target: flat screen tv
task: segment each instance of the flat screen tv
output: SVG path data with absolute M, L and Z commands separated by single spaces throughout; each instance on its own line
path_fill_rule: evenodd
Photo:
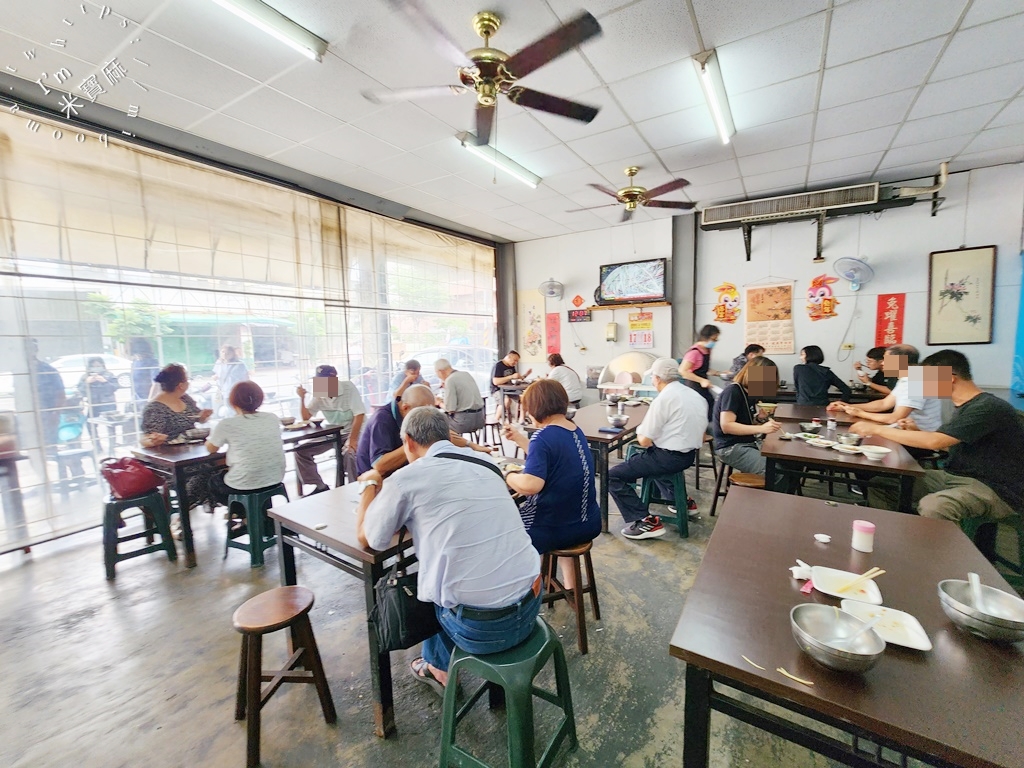
M 594 298 L 598 304 L 610 304 L 664 301 L 667 296 L 666 276 L 667 270 L 667 258 L 602 265 L 600 269 L 600 282 Z

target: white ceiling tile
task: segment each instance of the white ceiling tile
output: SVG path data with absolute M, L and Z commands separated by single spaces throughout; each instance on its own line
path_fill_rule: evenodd
M 690 168 L 728 161 L 735 161 L 735 153 L 732 144 L 723 145 L 719 139 L 715 138 L 684 144 L 656 152 L 663 164 L 669 171 L 674 173 L 683 172 L 684 176 Z
M 814 142 L 811 157 L 812 163 L 824 162 L 866 154 L 873 151 L 883 151 L 887 149 L 898 127 L 893 125 L 859 133 L 846 135 Z
M 263 87 L 226 107 L 222 112 L 241 121 L 299 142 L 303 142 L 338 127 L 340 122 L 337 118 L 315 110 L 270 88 Z
M 852 157 L 812 164 L 809 171 L 808 180 L 810 184 L 827 180 L 838 179 L 850 179 L 851 183 L 856 183 L 869 180 L 871 175 L 884 153 L 880 151 L 856 157 Z
M 421 189 L 428 193 L 444 199 L 456 200 L 460 198 L 470 197 L 475 194 L 487 195 L 492 193 L 487 193 L 478 186 L 458 176 L 448 176 L 416 185 Z M 508 205 L 508 201 L 501 199 L 500 206 Z M 466 207 L 475 208 L 472 204 Z M 500 207 L 498 204 L 493 207 Z
M 974 0 L 961 26 L 964 29 L 980 24 L 1021 13 L 1021 7 L 1020 0 Z
M 740 174 L 735 158 L 725 161 L 704 166 L 689 168 L 685 171 L 685 178 L 691 182 L 691 186 L 701 187 L 739 178 Z
M 575 101 L 599 108 L 599 113 L 589 124 L 559 116 L 534 110 L 530 112 L 531 116 L 561 141 L 567 142 L 627 125 L 630 121 L 605 88 L 599 88 L 574 97 Z
M 73 73 L 84 77 L 84 66 L 77 73 L 72 62 L 88 62 L 93 66 L 105 63 L 109 55 L 127 41 L 138 37 L 137 26 L 131 23 L 126 29 L 121 27 L 122 16 L 113 11 L 104 19 L 99 18 L 98 7 L 92 13 L 74 16 L 74 34 L 65 27 L 59 33 L 56 26 L 72 6 L 65 0 L 41 0 L 29 3 L 5 3 L 0 21 L 0 30 L 8 30 L 22 40 L 18 44 L 0 37 L 0 51 L 4 51 L 4 58 L 17 51 L 16 58 L 3 61 L 3 65 L 21 69 L 27 74 L 28 61 L 20 53 L 35 47 L 37 58 L 32 61 L 32 81 L 43 71 L 54 72 L 51 62 L 59 58 L 64 59 Z M 61 50 L 48 44 L 56 38 L 64 38 L 67 44 Z
M 996 113 L 1002 104 L 996 103 L 906 122 L 901 128 L 893 142 L 893 146 L 903 146 L 962 135 L 980 131 Z
M 359 170 L 355 165 L 323 153 L 304 145 L 294 145 L 289 148 L 275 154 L 272 159 L 283 164 L 325 179 L 335 180 Z
M 915 182 L 915 186 L 924 186 L 933 180 L 938 171 L 938 166 L 929 162 L 920 162 L 903 166 L 887 167 L 879 169 L 876 180 L 883 184 L 897 182 L 903 183 L 910 182 Z
M 932 40 L 878 55 L 855 62 L 826 69 L 822 83 L 820 108 L 824 109 L 921 86 L 941 48 L 942 40 Z
M 950 163 L 950 171 L 955 172 L 996 165 L 1024 162 L 1024 151 L 1019 146 L 1010 148 L 999 149 L 976 153 L 963 153 Z
M 611 161 L 632 154 L 641 154 L 649 151 L 648 147 L 633 127 L 626 126 L 621 128 L 570 142 L 569 147 L 591 165 L 595 165 Z
M 809 146 L 805 144 L 784 149 L 739 158 L 739 165 L 745 179 L 751 175 L 757 175 L 807 166 L 809 155 Z
M 716 136 L 717 132 L 709 111 L 704 104 L 638 123 L 637 128 L 653 149 L 659 150 Z
M 544 179 L 544 185 L 562 194 L 573 195 L 583 192 L 589 198 L 597 200 L 601 195 L 587 187 L 588 184 L 596 184 L 607 185 L 607 180 L 593 169 L 588 167 L 581 170 L 558 174 Z
M 101 96 L 102 104 L 126 113 L 132 105 L 138 107 L 138 117 L 173 127 L 183 127 L 210 116 L 215 113 L 205 107 L 151 87 L 145 92 L 130 83 L 121 83 L 127 87 L 112 89 L 110 93 Z M 125 116 L 120 123 L 110 126 L 116 130 L 132 130 L 131 120 Z M 82 111 L 82 116 L 87 119 L 92 117 L 89 113 L 89 104 Z
M 415 209 L 436 215 L 448 217 L 457 212 L 464 213 L 466 209 L 453 205 L 449 201 L 443 200 L 414 187 L 402 187 L 388 192 L 388 197 L 396 202 L 410 206 Z
M 812 132 L 813 116 L 809 114 L 750 128 L 735 134 L 731 140 L 737 155 L 742 156 L 780 149 L 810 141 Z
M 503 153 L 514 159 L 529 153 L 558 144 L 558 139 L 528 111 L 519 109 L 519 113 L 502 118 L 499 106 L 499 118 L 491 137 L 491 145 L 495 146 Z
M 753 195 L 766 193 L 785 194 L 798 191 L 804 189 L 805 170 L 801 167 L 763 174 L 758 174 L 745 177 L 744 181 L 748 192 Z
M 828 109 L 819 110 L 815 127 L 815 138 L 825 139 L 894 124 L 901 123 L 917 91 L 914 88 Z
M 602 86 L 601 81 L 580 54 L 579 50 L 587 51 L 588 43 L 580 49 L 569 52 L 524 77 L 518 84 L 526 88 L 548 93 L 565 98 L 572 98 Z
M 813 111 L 817 93 L 818 75 L 813 74 L 728 98 L 737 132 L 756 125 L 774 122 L 808 113 Z
M 311 147 L 343 160 L 357 165 L 369 157 L 384 159 L 403 153 L 401 149 L 386 143 L 350 125 L 345 125 L 332 132 L 315 138 L 307 143 Z
M 929 83 L 923 90 L 909 115 L 913 119 L 931 116 L 949 111 L 951 107 L 961 109 L 1007 99 L 1014 95 L 1024 82 L 1024 62 L 1017 62 L 1008 65 L 934 83 Z
M 744 188 L 740 180 L 736 179 L 717 183 L 686 188 L 688 195 L 692 200 L 699 201 L 699 207 L 701 208 L 727 200 L 742 199 L 746 196 Z
M 787 23 L 825 9 L 828 5 L 827 0 L 807 0 L 795 3 L 790 0 L 759 0 L 756 13 L 751 12 L 749 0 L 694 0 L 693 4 L 704 43 L 708 49 L 722 46 L 728 43 Z
M 344 185 L 376 195 L 385 196 L 402 185 L 393 180 L 379 175 L 362 168 L 358 168 L 341 176 L 337 180 Z
M 453 136 L 448 138 L 420 148 L 414 152 L 417 156 L 440 167 L 453 174 L 459 174 L 472 171 L 479 168 L 483 165 L 480 159 L 462 147 L 459 141 Z
M 608 87 L 635 123 L 706 103 L 691 59 L 687 58 L 640 74 L 612 84 Z
M 963 149 L 963 153 L 977 153 L 1016 147 L 1020 156 L 1021 145 L 1024 141 L 1024 124 L 1017 124 L 984 130 Z
M 496 194 L 478 188 L 473 192 L 466 195 L 461 195 L 450 198 L 453 203 L 478 211 L 488 212 L 508 205 L 508 200 Z
M 581 159 L 577 154 L 563 144 L 558 144 L 551 147 L 522 155 L 516 161 L 542 177 L 580 169 L 586 166 L 586 162 Z
M 719 47 L 717 53 L 728 97 L 819 71 L 826 15 L 822 13 Z
M 895 3 L 888 0 L 861 0 L 836 8 L 833 12 L 827 52 L 826 66 L 831 67 L 877 54 L 931 38 L 950 33 L 965 5 L 964 0 L 901 0 Z
M 587 43 L 582 50 L 583 54 L 592 64 L 605 82 L 615 82 L 642 72 L 698 53 L 699 49 L 685 4 L 674 0 L 646 0 L 628 6 L 601 19 L 603 33 L 601 37 Z
M 1009 102 L 1002 110 L 992 121 L 989 127 L 996 127 L 1024 122 L 1024 96 L 1018 96 L 1017 98 Z
M 923 143 L 911 146 L 899 147 L 888 150 L 881 164 L 881 168 L 903 167 L 921 163 L 933 163 L 936 171 L 940 162 L 946 161 L 963 150 L 972 137 L 968 136 L 959 136 Z
M 211 114 L 192 129 L 195 134 L 211 139 L 227 146 L 231 146 L 259 156 L 267 156 L 295 145 L 293 141 L 245 124 L 223 114 Z
M 451 127 L 420 109 L 417 105 L 410 103 L 397 103 L 353 121 L 352 125 L 384 141 L 407 150 L 412 150 L 454 136 Z
M 378 82 L 341 59 L 330 50 L 321 62 L 306 61 L 269 80 L 268 85 L 310 106 L 346 122 L 352 122 L 364 116 L 381 109 L 381 105 L 374 104 L 362 96 L 361 91 L 381 87 Z
M 373 158 L 367 158 L 362 165 L 375 173 L 395 180 L 402 184 L 409 185 L 414 185 L 449 175 L 449 172 L 411 153 L 406 153 L 383 160 L 377 160 Z
M 1024 36 L 1024 14 L 1014 17 L 958 31 L 944 52 L 931 77 L 933 82 L 974 72 L 1024 59 L 1024 47 L 1020 44 Z

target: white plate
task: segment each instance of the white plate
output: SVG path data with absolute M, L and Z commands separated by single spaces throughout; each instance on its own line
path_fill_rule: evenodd
M 881 620 L 874 626 L 874 630 L 887 642 L 918 650 L 929 651 L 933 648 L 927 634 L 916 618 L 908 613 L 881 606 L 876 606 L 850 599 L 842 599 L 841 609 L 867 622 L 881 615 Z
M 810 439 L 806 440 L 806 444 L 812 446 L 822 448 L 829 448 L 837 445 L 836 441 L 832 441 L 825 439 L 815 438 L 817 439 Z
M 819 439 L 818 435 L 813 433 L 800 432 L 792 434 L 796 438 L 806 440 L 814 440 Z
M 282 429 L 288 431 L 294 431 L 306 429 L 311 425 L 304 421 L 300 421 L 287 426 L 283 426 Z
M 842 599 L 849 599 L 875 605 L 881 605 L 883 601 L 879 588 L 873 580 L 869 580 L 862 582 L 851 590 L 844 592 L 839 592 L 840 588 L 857 578 L 860 574 L 819 566 L 813 566 L 811 579 L 815 589 L 823 593 Z
M 836 444 L 831 447 L 838 452 L 850 455 L 859 454 L 861 453 L 860 448 L 856 446 L 852 446 L 841 444 Z

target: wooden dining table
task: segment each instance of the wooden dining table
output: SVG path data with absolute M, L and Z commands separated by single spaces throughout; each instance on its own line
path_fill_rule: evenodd
M 798 405 L 790 403 L 779 403 L 772 417 L 777 421 L 811 422 L 815 418 L 819 418 L 824 425 L 830 417 L 835 419 L 838 424 L 852 424 L 857 420 L 843 411 L 829 411 L 823 406 Z
M 669 646 L 670 654 L 686 663 L 683 746 L 683 768 L 707 768 L 712 709 L 853 767 L 907 764 L 877 760 L 864 752 L 870 744 L 880 745 L 933 766 L 971 768 L 1019 768 L 1024 765 L 1024 741 L 1021 737 L 1024 644 L 996 645 L 960 630 L 943 614 L 937 594 L 938 581 L 977 572 L 983 583 L 1011 593 L 1011 588 L 955 523 L 819 500 L 732 487 L 724 503 Z M 887 571 L 877 582 L 886 607 L 909 613 L 919 621 L 933 646 L 929 652 L 889 643 L 876 666 L 863 674 L 841 673 L 819 665 L 799 649 L 791 634 L 790 609 L 805 602 L 839 606 L 839 600 L 816 591 L 805 594 L 787 569 L 799 558 L 808 563 L 859 573 L 875 565 Z M 865 518 L 876 525 L 873 554 L 850 549 L 852 520 Z M 814 533 L 830 534 L 830 544 L 816 543 Z M 810 683 L 797 682 L 778 672 L 780 668 Z
M 400 557 L 407 561 L 411 558 L 411 540 L 406 537 L 399 548 L 399 537 L 395 536 L 387 549 L 378 551 L 361 547 L 357 539 L 355 511 L 359 502 L 360 484 L 352 483 L 319 494 L 315 494 L 284 504 L 277 504 L 267 511 L 274 521 L 278 545 L 281 584 L 287 586 L 298 584 L 295 551 L 299 550 L 359 579 L 363 584 L 366 612 L 368 618 L 376 604 L 375 584 L 384 574 L 386 565 Z M 367 622 L 367 637 L 376 735 L 384 739 L 395 732 L 393 687 L 389 652 L 380 650 L 375 632 Z

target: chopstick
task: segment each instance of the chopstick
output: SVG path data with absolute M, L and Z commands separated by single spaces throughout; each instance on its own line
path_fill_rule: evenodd
M 871 580 L 886 573 L 886 571 L 877 567 L 873 567 L 845 585 L 837 589 L 838 592 L 845 592 L 867 580 Z

